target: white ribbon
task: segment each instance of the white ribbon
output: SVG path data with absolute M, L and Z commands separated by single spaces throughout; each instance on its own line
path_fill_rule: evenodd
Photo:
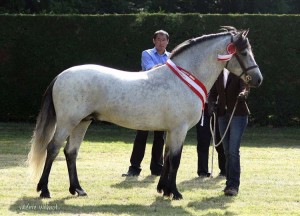
M 233 56 L 233 54 L 229 54 L 225 55 L 218 54 L 218 58 L 217 56 L 218 61 L 227 61 L 231 60 L 232 56 Z

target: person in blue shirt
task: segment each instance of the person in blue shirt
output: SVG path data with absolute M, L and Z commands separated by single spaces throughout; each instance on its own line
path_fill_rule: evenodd
M 154 48 L 145 50 L 142 53 L 141 58 L 141 62 L 142 70 L 145 71 L 163 64 L 166 62 L 170 54 L 166 49 L 169 42 L 169 34 L 163 30 L 159 30 L 154 33 L 153 38 Z M 121 176 L 139 176 L 141 170 L 141 163 L 143 159 L 145 153 L 147 138 L 150 131 L 145 131 L 137 130 L 136 136 L 134 142 L 133 149 L 130 160 L 131 164 L 127 173 Z M 164 136 L 164 131 L 154 131 L 154 137 L 152 149 L 151 161 L 150 165 L 151 175 L 160 176 L 163 164 L 163 158 Z

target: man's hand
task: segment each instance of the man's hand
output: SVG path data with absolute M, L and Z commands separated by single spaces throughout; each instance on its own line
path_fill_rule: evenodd
M 248 91 L 242 91 L 244 92 L 240 92 L 237 98 L 238 98 L 239 101 L 245 101 L 247 99 L 248 95 Z
M 216 115 L 217 111 L 217 104 L 212 102 L 211 102 L 209 103 L 208 104 L 208 115 L 211 116 L 213 115 L 214 112 Z

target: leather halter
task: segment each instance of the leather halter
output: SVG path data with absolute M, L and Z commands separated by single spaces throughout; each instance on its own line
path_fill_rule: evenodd
M 241 77 L 244 73 L 246 77 L 246 81 L 248 82 L 252 80 L 252 78 L 247 72 L 252 69 L 257 68 L 258 68 L 258 64 L 257 66 L 256 64 L 247 68 L 246 68 L 239 55 L 238 56 L 238 52 L 235 52 L 233 55 L 235 56 L 239 64 L 242 69 L 242 73 L 238 76 Z M 233 43 L 233 35 L 231 35 L 231 43 Z M 225 68 L 227 68 L 229 61 L 227 61 Z

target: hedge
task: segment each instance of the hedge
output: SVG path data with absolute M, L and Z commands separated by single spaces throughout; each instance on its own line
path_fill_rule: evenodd
M 201 35 L 219 32 L 220 26 L 231 25 L 239 29 L 246 29 L 250 28 L 249 37 L 257 62 L 264 76 L 264 81 L 262 86 L 251 91 L 248 104 L 251 111 L 251 125 L 267 125 L 280 126 L 295 125 L 300 126 L 300 94 L 299 61 L 300 43 L 299 38 L 300 32 L 300 15 L 212 15 L 190 14 L 139 14 L 137 15 L 38 15 L 0 15 L 0 98 L 1 102 L 0 111 L 0 121 L 35 121 L 40 105 L 43 92 L 54 77 L 65 69 L 71 66 L 90 63 L 99 64 L 124 70 L 135 71 L 140 70 L 140 55 L 142 50 L 153 47 L 152 36 L 155 30 L 164 29 L 170 33 L 170 43 L 167 49 L 172 50 L 176 45 L 187 39 Z

